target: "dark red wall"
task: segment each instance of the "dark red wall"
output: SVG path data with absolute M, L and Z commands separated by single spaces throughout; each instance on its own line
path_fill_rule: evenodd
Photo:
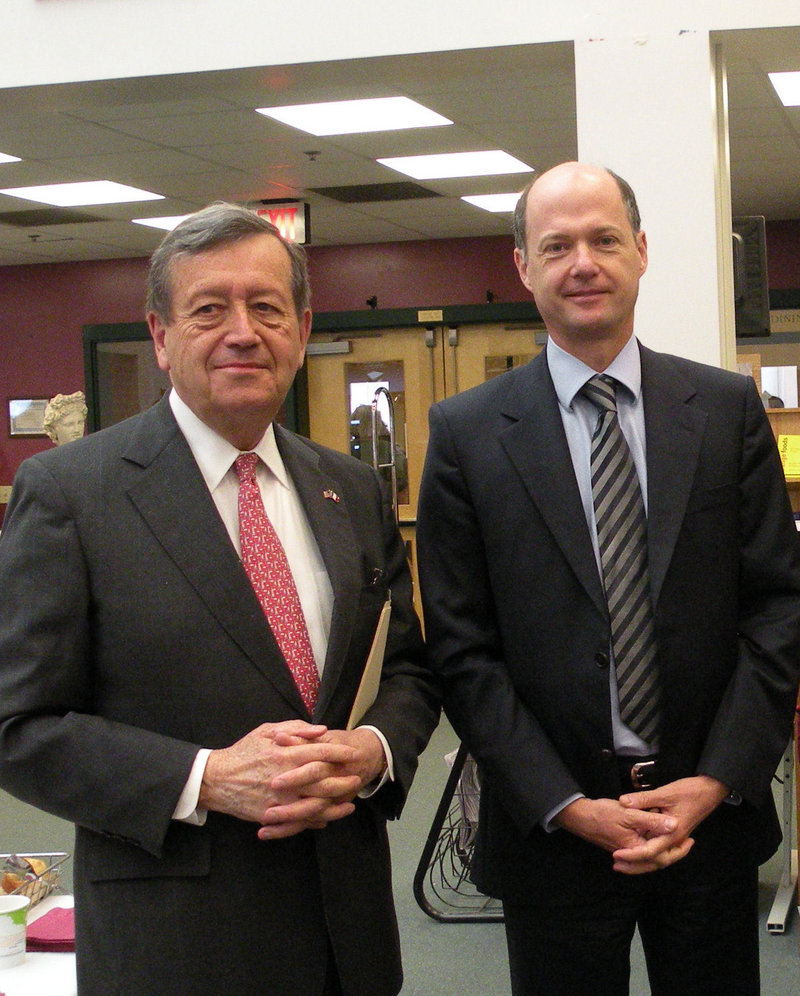
M 513 239 L 501 236 L 337 247 L 312 247 L 309 251 L 314 307 L 319 312 L 360 310 L 367 308 L 366 301 L 376 295 L 378 309 L 439 307 L 449 305 L 486 304 L 486 292 L 491 290 L 495 301 L 509 302 L 529 300 L 513 264 Z
M 7 398 L 45 397 L 84 389 L 82 325 L 98 322 L 140 321 L 143 313 L 143 290 L 147 261 L 143 260 L 113 260 L 85 263 L 0 267 L 0 419 L 0 485 L 9 485 L 20 462 L 26 457 L 51 445 L 49 440 L 40 438 L 23 439 L 9 438 Z
M 82 333 L 83 325 L 141 321 L 144 317 L 144 289 L 147 260 L 138 259 L 91 262 L 0 267 L 0 418 L 0 485 L 10 484 L 21 460 L 50 446 L 49 440 L 8 438 L 7 398 L 42 397 L 84 389 Z M 513 267 L 511 238 L 499 237 L 336 247 L 310 247 L 309 253 L 315 311 L 366 310 L 366 299 L 377 295 L 379 308 L 423 307 L 435 305 L 485 303 L 487 289 L 492 291 L 498 301 L 525 300 L 525 293 Z
M 769 284 L 770 290 L 787 290 L 800 288 L 800 220 L 767 222 L 766 229 L 767 253 Z
M 139 321 L 144 317 L 144 288 L 147 260 L 139 259 L 23 266 L 0 267 L 0 401 L 3 424 L 0 428 L 0 485 L 9 485 L 22 459 L 50 446 L 49 440 L 8 438 L 7 399 L 15 397 L 49 397 L 58 392 L 69 393 L 84 388 L 82 334 L 83 325 Z M 485 303 L 488 290 L 497 302 L 522 301 L 527 299 L 512 262 L 513 243 L 510 236 L 332 247 L 311 247 L 309 252 L 315 310 L 319 312 L 365 310 L 367 299 L 377 295 L 379 309 L 428 307 Z M 800 220 L 767 224 L 770 289 L 800 288 Z

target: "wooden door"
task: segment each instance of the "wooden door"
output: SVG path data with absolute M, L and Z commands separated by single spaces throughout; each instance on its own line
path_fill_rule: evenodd
M 531 359 L 542 347 L 533 328 L 470 324 L 456 328 L 415 326 L 345 334 L 337 333 L 314 335 L 307 359 L 310 437 L 315 441 L 372 463 L 373 447 L 369 411 L 377 387 L 386 387 L 394 402 L 395 460 L 398 476 L 398 517 L 416 584 L 415 522 L 420 481 L 428 439 L 428 410 L 433 402 L 478 384 Z M 379 463 L 384 463 L 389 448 L 384 423 L 388 422 L 384 397 L 378 396 Z

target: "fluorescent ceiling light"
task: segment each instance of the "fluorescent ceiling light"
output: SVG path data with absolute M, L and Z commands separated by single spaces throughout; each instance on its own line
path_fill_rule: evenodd
M 172 231 L 177 225 L 190 215 L 171 216 L 135 219 L 131 219 L 132 222 L 141 225 L 155 228 L 167 231 Z
M 3 194 L 50 205 L 63 207 L 135 202 L 140 201 L 163 199 L 163 196 L 110 181 L 88 181 L 50 185 L 13 188 L 0 190 Z
M 513 212 L 520 195 L 519 192 L 511 193 L 463 196 L 461 199 L 480 208 L 490 212 L 498 213 Z
M 11 155 L 0 153 L 0 163 L 20 162 L 21 160 L 20 158 Z
M 800 106 L 800 72 L 793 71 L 791 72 L 774 72 L 768 74 L 773 86 L 784 106 Z
M 406 97 L 391 97 L 353 100 L 257 109 L 259 113 L 316 136 L 338 135 L 450 125 L 454 122 Z
M 378 162 L 415 179 L 438 179 L 529 172 L 534 171 L 531 167 L 500 150 L 428 155 L 377 159 Z

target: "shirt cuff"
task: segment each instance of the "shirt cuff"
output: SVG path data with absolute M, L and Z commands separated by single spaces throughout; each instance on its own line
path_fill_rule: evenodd
M 173 812 L 172 819 L 194 825 L 201 826 L 205 824 L 207 816 L 207 810 L 198 806 L 200 790 L 208 758 L 211 753 L 211 749 L 199 749 L 186 783 Z
M 553 822 L 560 812 L 573 802 L 585 796 L 581 793 L 575 793 L 548 812 L 541 821 L 542 828 L 548 833 L 552 833 L 561 828 Z
M 358 797 L 366 799 L 378 792 L 384 785 L 395 780 L 392 752 L 384 735 L 375 727 L 369 725 L 365 725 L 357 728 L 370 730 L 377 736 L 382 746 L 386 763 L 386 767 L 381 777 L 368 785 L 358 793 Z

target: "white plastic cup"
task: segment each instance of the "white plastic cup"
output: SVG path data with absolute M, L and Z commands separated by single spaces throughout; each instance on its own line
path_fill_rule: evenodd
M 22 895 L 0 896 L 0 970 L 16 966 L 24 963 L 26 952 L 26 929 L 27 915 L 30 904 L 30 898 Z

